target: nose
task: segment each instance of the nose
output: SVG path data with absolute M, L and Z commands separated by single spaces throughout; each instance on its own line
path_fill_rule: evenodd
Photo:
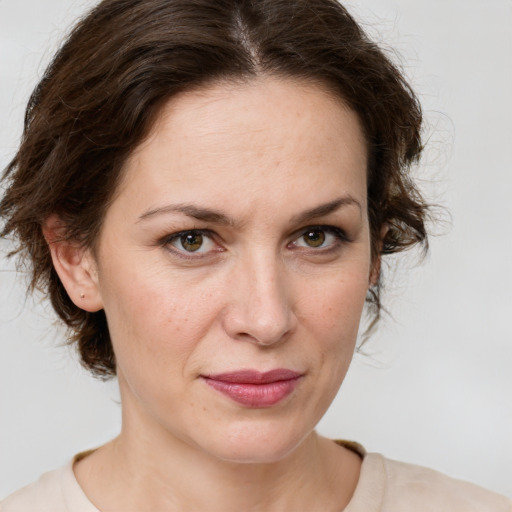
M 286 339 L 296 327 L 297 319 L 294 311 L 291 286 L 285 270 L 272 258 L 253 258 L 252 262 L 248 262 L 233 272 L 230 289 L 228 293 L 229 299 L 223 315 L 224 329 L 232 339 L 247 340 L 262 346 L 270 346 Z

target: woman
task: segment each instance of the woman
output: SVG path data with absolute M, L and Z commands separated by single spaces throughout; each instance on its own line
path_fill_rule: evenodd
M 314 428 L 335 396 L 350 364 L 365 300 L 374 308 L 374 322 L 378 319 L 380 256 L 426 242 L 425 205 L 407 172 L 421 152 L 421 114 L 416 98 L 400 74 L 339 4 L 329 0 L 216 1 L 106 0 L 79 23 L 55 59 L 29 102 L 23 143 L 6 172 L 7 191 L 0 205 L 5 224 L 2 236 L 15 235 L 20 253 L 32 263 L 33 285 L 45 288 L 57 313 L 70 328 L 84 365 L 98 376 L 119 378 L 124 423 L 119 437 L 92 452 L 78 455 L 67 467 L 47 475 L 2 503 L 2 510 L 254 510 L 510 510 L 509 500 L 425 469 L 389 461 L 350 443 L 337 443 L 316 435 Z

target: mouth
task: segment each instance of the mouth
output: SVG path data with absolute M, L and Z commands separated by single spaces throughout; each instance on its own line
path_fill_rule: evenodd
M 304 374 L 287 369 L 277 369 L 267 372 L 261 372 L 253 370 L 243 370 L 225 373 L 208 375 L 201 376 L 207 385 L 231 399 L 232 401 L 250 408 L 261 408 L 270 407 L 277 404 L 282 401 L 291 394 Z

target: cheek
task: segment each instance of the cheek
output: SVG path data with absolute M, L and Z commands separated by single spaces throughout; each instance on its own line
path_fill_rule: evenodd
M 196 287 L 187 285 L 174 276 L 165 273 L 141 272 L 139 266 L 139 273 L 130 275 L 120 272 L 104 273 L 110 276 L 104 287 L 104 304 L 115 353 L 120 366 L 127 365 L 140 368 L 145 364 L 155 368 L 182 365 L 204 335 L 215 316 L 214 305 L 219 302 L 205 294 L 198 294 Z M 124 279 L 116 279 L 120 274 Z
M 336 393 L 347 371 L 352 359 L 359 329 L 361 314 L 364 307 L 368 282 L 368 275 L 364 272 L 358 272 L 356 268 L 353 273 L 349 273 L 339 279 L 331 278 L 314 289 L 304 301 L 301 313 L 301 322 L 307 332 L 307 337 L 313 345 L 311 349 L 318 359 L 319 363 L 317 367 L 322 373 L 316 377 L 322 383 L 321 387 L 327 392 L 323 397 L 328 403 Z
M 353 357 L 361 315 L 365 300 L 368 280 L 367 273 L 355 270 L 344 277 L 331 277 L 320 283 L 302 299 L 300 324 L 304 330 L 305 348 L 308 358 L 312 363 L 310 367 L 311 387 L 311 396 L 308 405 L 311 417 L 319 421 L 334 399 L 345 377 Z
M 354 274 L 339 278 L 331 278 L 318 285 L 303 298 L 300 308 L 303 322 L 318 331 L 323 332 L 328 335 L 323 339 L 342 339 L 348 341 L 355 339 L 359 326 L 360 317 L 364 306 L 368 285 L 368 275 L 364 273 Z

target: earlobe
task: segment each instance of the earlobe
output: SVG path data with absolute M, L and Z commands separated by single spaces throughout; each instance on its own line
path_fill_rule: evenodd
M 54 267 L 63 285 L 74 304 L 85 311 L 96 312 L 103 308 L 99 286 L 97 267 L 95 260 L 89 248 L 83 246 L 76 241 L 67 239 L 65 235 L 66 230 L 64 224 L 58 216 L 54 215 L 45 220 L 42 230 L 50 251 Z

